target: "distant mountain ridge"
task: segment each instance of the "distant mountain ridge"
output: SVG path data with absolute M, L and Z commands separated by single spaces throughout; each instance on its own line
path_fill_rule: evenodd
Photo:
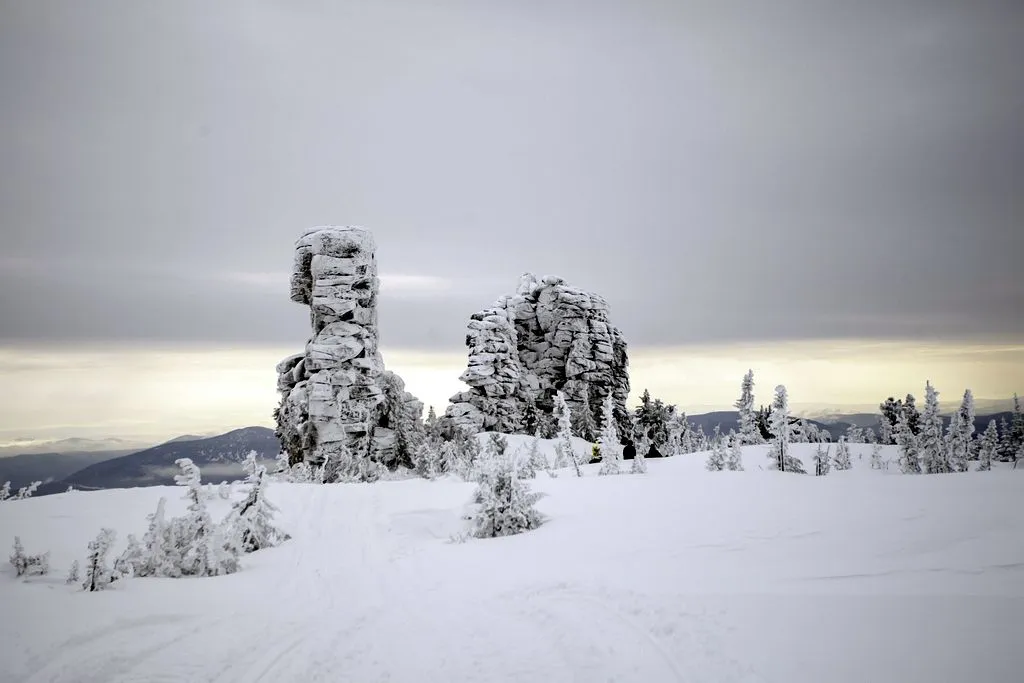
M 162 485 L 173 485 L 178 469 L 174 463 L 178 458 L 189 458 L 202 468 L 205 481 L 233 480 L 244 476 L 242 463 L 249 452 L 254 450 L 260 460 L 271 460 L 277 457 L 281 447 L 272 429 L 261 427 L 246 427 L 212 437 L 193 439 L 177 439 L 137 452 L 93 464 L 40 488 L 39 495 L 62 492 L 70 486 L 82 490 Z

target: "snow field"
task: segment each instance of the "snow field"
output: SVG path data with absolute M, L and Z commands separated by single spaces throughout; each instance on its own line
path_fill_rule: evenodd
M 163 487 L 72 493 L 0 504 L 0 543 L 20 535 L 28 553 L 50 550 L 53 575 L 18 581 L 7 564 L 0 575 L 0 681 L 354 682 L 615 681 L 800 682 L 1019 682 L 1024 660 L 1019 641 L 1024 617 L 1024 471 L 912 476 L 870 469 L 870 446 L 852 444 L 854 470 L 817 477 L 768 471 L 767 445 L 744 448 L 744 472 L 706 472 L 706 453 L 649 461 L 647 475 L 598 476 L 595 463 L 578 479 L 570 467 L 530 481 L 545 496 L 537 506 L 549 518 L 541 528 L 518 536 L 450 542 L 467 525 L 462 513 L 474 486 L 451 478 L 328 485 L 272 483 L 267 496 L 281 509 L 275 522 L 294 537 L 281 546 L 244 556 L 239 574 L 203 579 L 133 579 L 92 594 L 64 584 L 65 572 L 103 525 L 117 529 L 116 557 L 130 532 L 141 536 L 160 496 L 168 497 L 168 516 L 184 512 L 183 488 Z M 793 452 L 813 469 L 814 444 L 796 444 Z M 214 520 L 223 517 L 230 503 L 215 497 L 209 503 Z M 509 436 L 510 448 L 529 445 L 528 437 Z M 896 447 L 885 447 L 882 458 L 896 461 Z

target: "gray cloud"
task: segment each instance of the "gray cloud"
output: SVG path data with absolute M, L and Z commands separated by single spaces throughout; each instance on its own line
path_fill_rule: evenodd
M 1017 2 L 746 3 L 502 3 L 117 3 L 4 3 L 0 25 L 0 339 L 10 341 L 135 340 L 292 343 L 305 336 L 306 315 L 263 275 L 289 269 L 292 243 L 302 227 L 325 223 L 355 223 L 375 231 L 383 272 L 453 281 L 460 287 L 383 292 L 380 318 L 386 346 L 448 348 L 461 345 L 466 316 L 515 286 L 520 272 L 557 273 L 610 299 L 614 318 L 633 345 L 839 337 L 930 338 L 1024 334 L 1024 291 L 1018 269 L 1024 242 L 1024 14 Z

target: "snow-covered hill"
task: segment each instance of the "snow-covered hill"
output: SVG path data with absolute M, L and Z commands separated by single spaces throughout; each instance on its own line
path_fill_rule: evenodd
M 118 529 L 118 553 L 128 533 L 141 534 L 160 495 L 170 497 L 169 514 L 183 511 L 182 489 L 160 487 L 72 493 L 0 504 L 0 540 L 7 544 L 18 534 L 29 552 L 51 550 L 54 576 L 22 581 L 6 566 L 0 576 L 0 678 L 6 681 L 346 682 L 578 681 L 835 683 L 872 681 L 1017 682 L 1024 667 L 1020 636 L 1024 615 L 1024 470 L 912 477 L 869 468 L 869 447 L 854 446 L 854 470 L 818 478 L 767 471 L 764 446 L 745 449 L 745 472 L 706 472 L 702 454 L 648 462 L 648 474 L 599 477 L 591 464 L 582 480 L 564 469 L 555 480 L 542 473 L 532 485 L 547 494 L 537 506 L 549 517 L 542 528 L 514 537 L 451 543 L 473 485 L 451 479 L 432 482 L 418 479 L 339 485 L 271 484 L 270 497 L 281 509 L 277 522 L 294 537 L 281 546 L 246 556 L 241 573 L 212 579 L 127 579 L 100 593 L 84 593 L 64 584 L 63 575 L 103 525 Z M 814 447 L 802 445 L 795 450 L 809 468 Z M 215 498 L 211 504 L 219 515 L 228 503 Z

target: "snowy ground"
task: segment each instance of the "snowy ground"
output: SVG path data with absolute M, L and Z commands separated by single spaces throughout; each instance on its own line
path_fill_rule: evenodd
M 548 494 L 538 505 L 551 519 L 537 531 L 510 538 L 446 542 L 464 526 L 459 514 L 473 486 L 458 481 L 393 481 L 370 485 L 272 485 L 270 497 L 281 509 L 279 524 L 295 537 L 281 547 L 247 556 L 242 573 L 217 579 L 132 579 L 91 595 L 65 585 L 62 576 L 102 525 L 119 530 L 118 553 L 128 532 L 140 534 L 160 495 L 173 499 L 169 512 L 181 512 L 181 489 L 154 488 L 74 493 L 0 504 L 0 541 L 9 544 L 18 533 L 29 552 L 52 550 L 53 577 L 17 580 L 8 564 L 0 575 L 0 681 L 344 682 L 678 682 L 1019 682 L 1024 668 L 1024 470 L 917 477 L 869 469 L 867 447 L 854 446 L 854 470 L 817 478 L 766 471 L 763 447 L 746 449 L 746 472 L 706 473 L 703 455 L 650 461 L 648 475 L 597 477 L 594 464 L 580 480 L 565 469 L 556 480 L 541 474 L 533 485 Z M 810 468 L 813 448 L 800 445 L 798 453 Z

